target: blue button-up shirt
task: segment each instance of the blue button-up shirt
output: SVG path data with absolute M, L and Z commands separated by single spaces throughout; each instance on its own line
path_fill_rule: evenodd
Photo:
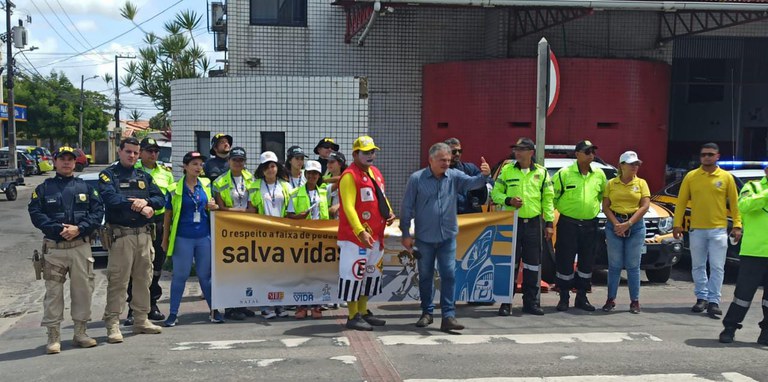
M 400 228 L 404 237 L 409 237 L 411 219 L 415 219 L 415 236 L 421 241 L 431 243 L 439 243 L 456 236 L 458 232 L 457 211 L 457 195 L 465 193 L 470 190 L 485 187 L 486 182 L 490 181 L 489 177 L 479 174 L 475 176 L 469 176 L 460 170 L 450 169 L 440 178 L 436 178 L 428 166 L 412 174 L 408 180 L 400 215 Z

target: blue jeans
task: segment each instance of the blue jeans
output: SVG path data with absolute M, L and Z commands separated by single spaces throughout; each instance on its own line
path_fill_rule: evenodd
M 614 225 L 607 220 L 605 228 L 607 246 L 608 268 L 608 299 L 616 299 L 621 277 L 621 272 L 623 268 L 627 270 L 627 282 L 631 301 L 638 301 L 640 292 L 640 269 L 642 253 L 646 232 L 646 228 L 643 221 L 638 222 L 630 227 L 630 237 L 618 237 L 614 232 Z
M 178 314 L 179 308 L 185 288 L 185 285 L 190 273 L 193 261 L 194 260 L 197 275 L 199 283 L 207 303 L 210 309 L 211 303 L 211 240 L 209 236 L 198 238 L 190 238 L 176 237 L 173 255 L 172 257 L 173 267 L 171 287 L 170 310 L 170 314 Z
M 416 239 L 416 245 L 422 257 L 418 260 L 419 286 L 422 313 L 433 314 L 434 308 L 434 280 L 435 262 L 437 262 L 440 279 L 440 294 L 441 312 L 443 318 L 455 317 L 455 274 L 456 252 L 456 242 L 455 237 L 442 242 L 436 243 L 428 243 Z
M 721 298 L 721 291 L 724 275 L 724 268 L 728 244 L 728 237 L 726 228 L 716 228 L 714 229 L 691 229 L 689 233 L 691 258 L 692 264 L 692 276 L 694 283 L 694 291 L 696 298 L 706 300 L 711 303 L 720 304 Z M 707 275 L 706 266 L 708 260 L 710 273 L 708 277 Z

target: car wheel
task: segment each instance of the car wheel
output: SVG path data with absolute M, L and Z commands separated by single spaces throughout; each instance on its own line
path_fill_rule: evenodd
M 647 269 L 645 272 L 650 282 L 657 283 L 665 283 L 669 280 L 671 273 L 671 267 L 664 267 L 666 268 L 654 269 Z
M 83 165 L 78 163 L 77 165 L 76 163 L 75 170 L 77 172 L 82 172 L 84 168 L 84 166 Z
M 6 196 L 9 201 L 13 201 L 16 200 L 17 196 L 17 190 L 15 185 L 13 184 L 9 184 L 5 191 Z

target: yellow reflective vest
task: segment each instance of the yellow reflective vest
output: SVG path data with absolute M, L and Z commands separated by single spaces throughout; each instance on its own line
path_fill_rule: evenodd
M 182 204 L 182 198 L 184 190 L 185 176 L 181 176 L 183 177 L 175 184 L 171 188 L 170 193 L 173 217 L 170 229 L 168 249 L 167 250 L 167 257 L 172 257 L 174 246 Z M 210 186 L 210 181 L 208 178 L 200 177 L 198 179 L 209 201 L 213 200 L 212 197 L 212 192 Z
M 603 196 L 607 181 L 605 174 L 600 168 L 594 165 L 590 164 L 590 169 L 587 175 L 583 175 L 579 170 L 577 161 L 570 166 L 562 168 L 554 175 L 552 179 L 554 190 L 554 206 L 561 214 L 574 219 L 587 220 L 596 218 L 601 210 Z
M 744 185 L 740 193 L 738 204 L 738 208 L 741 213 L 743 226 L 743 236 L 741 245 L 740 256 L 768 257 L 768 236 L 765 231 L 768 226 L 768 180 L 764 177 L 760 180 L 751 181 Z
M 261 189 L 265 183 L 264 179 L 254 179 L 251 183 L 249 191 L 251 204 L 256 210 L 258 214 L 265 215 L 265 210 L 263 200 L 261 193 Z M 284 198 L 284 202 L 281 209 L 281 217 L 285 216 L 286 211 L 290 198 L 291 187 L 289 183 L 281 179 L 277 179 L 281 187 Z
M 150 174 L 156 184 L 157 184 L 164 196 L 167 195 L 174 183 L 173 174 L 168 169 L 161 165 L 156 163 L 155 169 L 150 169 L 143 166 L 139 159 L 134 167 Z M 155 210 L 155 215 L 161 216 L 165 211 L 165 207 Z
M 292 190 L 289 196 L 292 198 L 294 210 L 296 214 L 302 213 L 310 209 L 311 203 L 306 185 L 305 185 Z M 317 187 L 316 190 L 318 193 L 318 204 L 320 220 L 329 220 L 327 190 L 323 187 Z M 307 215 L 306 219 L 311 220 L 312 218 L 311 213 Z
M 228 170 L 227 172 L 217 178 L 213 183 L 213 189 L 214 193 L 220 196 L 226 208 L 232 208 L 234 204 L 232 198 L 231 190 L 234 185 L 232 177 L 231 170 Z M 242 172 L 242 176 L 245 187 L 247 190 L 251 190 L 250 184 L 254 178 L 252 174 L 247 170 L 243 169 Z
M 523 205 L 518 212 L 518 217 L 527 219 L 542 215 L 545 222 L 554 222 L 554 208 L 553 204 L 554 192 L 551 180 L 545 167 L 534 163 L 531 170 L 525 174 L 517 163 L 507 163 L 502 169 L 495 183 L 491 193 L 491 197 L 494 203 L 500 206 L 505 211 L 513 211 L 517 208 L 506 204 L 507 198 L 520 197 L 523 201 Z

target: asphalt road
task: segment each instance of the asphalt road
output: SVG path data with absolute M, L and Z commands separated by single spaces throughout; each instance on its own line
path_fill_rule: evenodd
M 761 291 L 757 295 L 743 329 L 737 333 L 737 342 L 728 346 L 717 343 L 717 336 L 722 327 L 720 321 L 689 312 L 694 300 L 690 276 L 685 264 L 673 270 L 672 279 L 666 284 L 642 283 L 642 314 L 628 314 L 627 289 L 622 285 L 615 313 L 575 311 L 555 312 L 557 296 L 553 293 L 542 294 L 542 304 L 547 314 L 541 318 L 521 314 L 517 306 L 510 317 L 497 317 L 495 307 L 458 305 L 457 315 L 467 328 L 460 336 L 438 332 L 440 318 L 427 330 L 413 326 L 420 312 L 415 304 L 376 304 L 371 308 L 389 323 L 373 332 L 350 332 L 343 328 L 346 310 L 328 310 L 322 320 L 284 318 L 267 321 L 259 317 L 211 325 L 194 277 L 188 282 L 179 325 L 158 335 L 130 335 L 127 329 L 125 344 L 106 344 L 106 333 L 101 320 L 106 292 L 105 269 L 98 269 L 90 334 L 99 340 L 99 347 L 88 349 L 72 348 L 72 324 L 66 311 L 62 334 L 62 354 L 45 356 L 45 330 L 38 325 L 41 318 L 43 283 L 34 279 L 29 257 L 41 238 L 30 222 L 25 209 L 32 187 L 21 189 L 17 202 L 0 201 L 0 381 L 205 380 L 257 380 L 274 381 L 314 379 L 322 381 L 475 380 L 510 381 L 753 381 L 768 381 L 767 348 L 754 344 L 759 332 Z M 589 299 L 598 307 L 605 301 L 605 285 L 597 283 Z M 164 274 L 162 283 L 166 292 L 159 307 L 167 314 L 169 274 Z M 733 285 L 729 281 L 723 290 L 724 308 L 732 297 Z M 29 178 L 30 185 L 41 182 L 42 176 Z

